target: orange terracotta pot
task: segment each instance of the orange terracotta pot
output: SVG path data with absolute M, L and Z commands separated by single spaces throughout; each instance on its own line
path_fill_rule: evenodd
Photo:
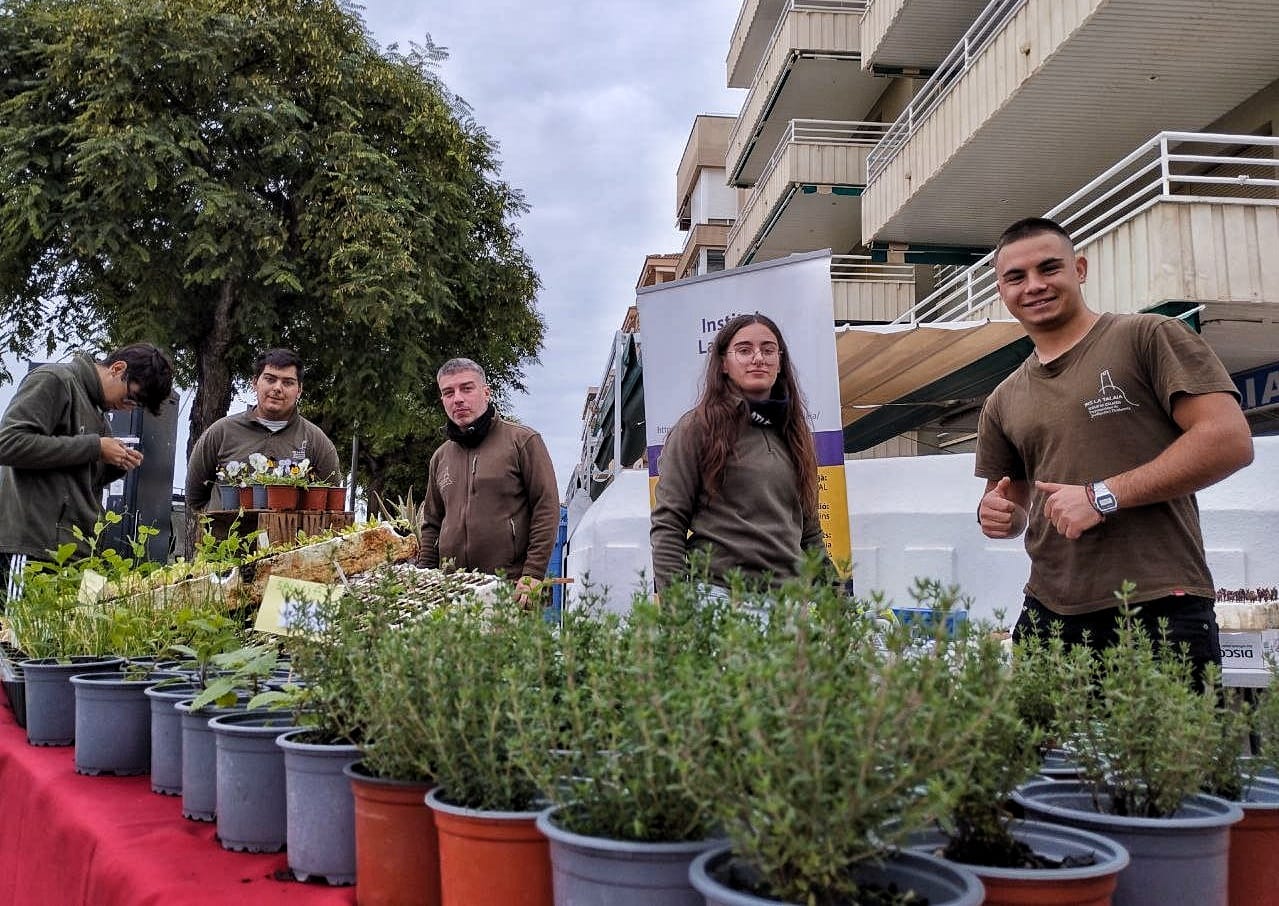
M 435 815 L 440 857 L 441 906 L 487 906 L 492 903 L 507 906 L 553 906 L 549 842 L 535 826 L 537 813 L 488 812 L 466 809 L 441 802 L 434 789 L 425 799 Z
M 325 510 L 327 505 L 328 491 L 328 487 L 309 487 L 302 490 L 301 499 L 301 509 L 308 511 L 321 511 Z
M 977 875 L 985 889 L 984 906 L 1111 906 L 1120 873 L 1129 863 L 1129 855 L 1123 847 L 1106 837 L 1080 829 L 1031 821 L 1014 821 L 1010 827 L 1014 838 L 1049 860 L 1060 860 L 1068 856 L 1093 855 L 1095 864 L 1071 868 L 1002 868 L 953 862 Z M 912 835 L 912 849 L 940 856 L 948 841 L 938 830 L 929 830 Z
M 331 512 L 345 512 L 346 506 L 346 489 L 343 487 L 333 487 L 328 489 L 326 509 Z
M 292 511 L 297 509 L 299 496 L 299 490 L 296 486 L 284 485 L 267 485 L 267 503 L 268 509 L 278 511 Z
M 430 784 L 381 779 L 372 776 L 358 762 L 345 768 L 354 796 L 354 808 L 357 887 L 357 903 L 361 906 L 440 906 L 441 901 L 438 846 L 434 812 L 425 804 L 424 797 L 432 788 Z
M 248 510 L 253 508 L 253 491 L 251 487 L 245 486 L 238 489 L 239 501 L 239 506 L 244 509 Z
M 1245 801 L 1240 803 L 1244 811 L 1244 819 L 1232 827 L 1230 832 L 1229 855 L 1228 895 L 1230 906 L 1276 906 L 1279 902 L 1279 861 L 1274 854 L 1279 853 L 1279 786 L 1264 797 L 1270 801 L 1260 802 Z

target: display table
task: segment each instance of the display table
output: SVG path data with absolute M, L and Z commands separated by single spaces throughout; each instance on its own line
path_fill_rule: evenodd
M 231 904 L 318 906 L 355 903 L 355 887 L 336 888 L 276 878 L 289 878 L 285 854 L 259 855 L 224 851 L 214 838 L 214 824 L 191 822 L 181 817 L 181 799 L 151 793 L 148 777 L 86 777 L 74 773 L 74 748 L 40 748 L 27 745 L 25 732 L 16 725 L 7 702 L 0 700 L 0 904 L 46 904 L 50 906 L 225 906 Z

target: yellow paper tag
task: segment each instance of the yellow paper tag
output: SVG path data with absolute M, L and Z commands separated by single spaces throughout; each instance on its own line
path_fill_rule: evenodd
M 341 590 L 331 585 L 273 575 L 268 578 L 259 610 L 255 622 L 255 629 L 268 633 L 283 635 L 316 630 L 320 628 L 318 621 L 318 605 L 324 603 L 332 595 L 341 594 Z

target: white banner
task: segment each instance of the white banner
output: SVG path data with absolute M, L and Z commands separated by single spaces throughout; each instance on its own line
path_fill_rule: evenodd
M 843 439 L 834 333 L 829 249 L 639 289 L 637 299 L 642 345 L 646 429 L 650 482 L 660 474 L 660 452 L 671 426 L 695 404 L 701 393 L 706 354 L 720 326 L 738 314 L 760 312 L 775 321 L 784 335 L 786 349 L 808 403 L 808 414 L 815 441 L 819 471 L 819 505 L 830 554 L 838 561 L 849 557 L 847 506 L 843 465 Z

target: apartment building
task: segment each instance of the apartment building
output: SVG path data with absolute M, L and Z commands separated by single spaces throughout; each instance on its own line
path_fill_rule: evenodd
M 744 0 L 727 55 L 728 84 L 750 88 L 729 142 L 725 168 L 730 182 L 746 194 L 727 244 L 728 266 L 829 246 L 836 322 L 914 324 L 1008 318 L 996 294 L 987 254 L 1003 227 L 1021 217 L 1048 213 L 1066 224 L 1091 262 L 1089 303 L 1103 311 L 1159 311 L 1187 317 L 1216 348 L 1243 390 L 1255 431 L 1275 431 L 1279 391 L 1279 144 L 1279 2 L 1257 0 Z M 982 398 L 1029 350 L 1003 327 L 967 336 L 962 356 L 954 339 L 904 340 L 878 352 L 874 367 L 851 353 L 840 377 L 882 384 L 882 395 L 863 393 L 854 409 L 845 393 L 846 448 L 850 453 L 914 434 L 922 451 L 963 448 Z

